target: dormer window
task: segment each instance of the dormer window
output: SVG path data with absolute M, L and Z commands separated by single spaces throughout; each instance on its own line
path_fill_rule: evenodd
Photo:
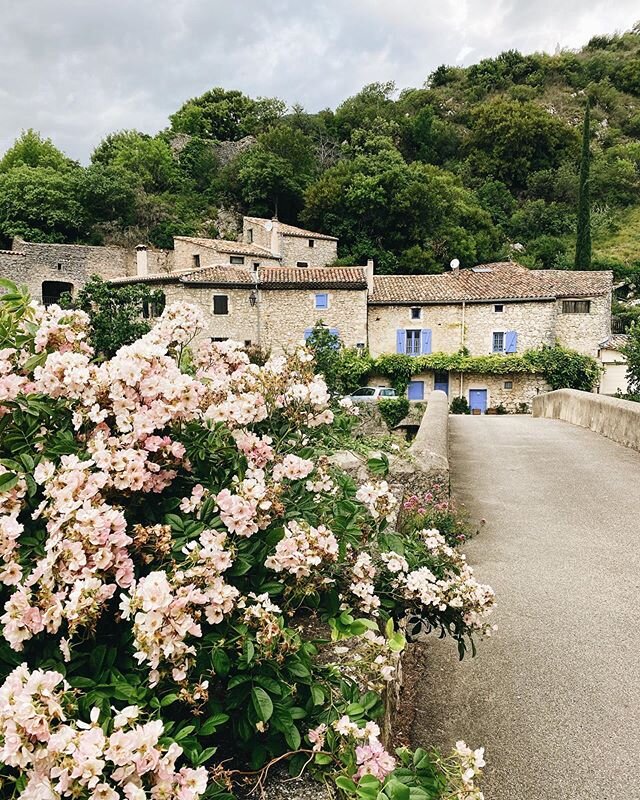
M 314 239 L 309 239 L 308 241 L 308 245 L 311 249 L 312 248 L 315 246 L 315 242 Z

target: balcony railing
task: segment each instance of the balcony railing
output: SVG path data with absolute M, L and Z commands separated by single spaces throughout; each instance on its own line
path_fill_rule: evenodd
M 612 317 L 611 322 L 611 332 L 614 334 L 622 334 L 627 333 L 631 323 L 628 319 L 617 317 Z

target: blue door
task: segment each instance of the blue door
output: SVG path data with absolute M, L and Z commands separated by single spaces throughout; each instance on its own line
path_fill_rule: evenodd
M 410 381 L 408 388 L 408 400 L 424 400 L 424 381 Z
M 472 413 L 474 409 L 479 409 L 481 414 L 485 413 L 487 409 L 487 389 L 469 389 L 469 405 Z
M 449 372 L 439 372 L 435 372 L 434 379 L 434 389 L 444 391 L 448 396 L 449 384 Z

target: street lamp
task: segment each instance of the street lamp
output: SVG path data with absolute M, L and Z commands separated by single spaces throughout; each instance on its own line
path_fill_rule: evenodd
M 257 294 L 255 290 L 252 290 L 249 296 L 249 300 L 251 307 L 255 307 L 258 299 Z

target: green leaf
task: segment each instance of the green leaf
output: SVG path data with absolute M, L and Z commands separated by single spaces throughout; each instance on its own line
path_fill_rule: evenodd
M 271 699 L 265 690 L 260 687 L 254 686 L 251 692 L 251 698 L 253 707 L 259 720 L 265 722 L 269 720 L 273 713 L 273 704 Z
M 286 728 L 284 734 L 285 740 L 290 748 L 293 750 L 297 750 L 301 744 L 301 737 L 300 733 L 298 729 L 295 725 L 291 725 Z
M 179 698 L 177 694 L 173 693 L 165 696 L 161 699 L 161 706 L 166 707 L 176 702 Z
M 229 720 L 229 715 L 222 713 L 218 713 L 210 717 L 204 722 L 199 731 L 199 735 L 206 736 L 213 734 L 217 729 L 219 727 L 224 724 Z
M 0 492 L 9 492 L 17 485 L 18 481 L 18 476 L 11 472 L 7 472 L 0 475 Z
M 310 691 L 311 691 L 311 695 L 314 705 L 323 705 L 325 698 L 324 692 L 322 688 L 319 684 L 312 684 Z
M 250 639 L 246 639 L 244 643 L 243 648 L 243 654 L 245 662 L 248 664 L 252 661 L 255 653 L 255 648 L 253 643 Z
M 315 763 L 322 766 L 332 763 L 333 759 L 329 754 L 321 753 L 316 753 L 315 758 Z
M 228 654 L 221 648 L 214 650 L 212 656 L 212 665 L 214 672 L 222 677 L 226 677 L 230 671 L 231 663 Z
M 357 790 L 357 786 L 353 780 L 347 776 L 341 775 L 336 778 L 335 783 L 338 788 L 345 792 L 349 794 L 355 794 Z
M 173 737 L 175 741 L 181 741 L 187 737 L 196 730 L 194 725 L 188 725 L 177 732 Z
M 397 780 L 393 778 L 384 786 L 384 792 L 389 799 L 390 800 L 410 800 L 410 788 Z

